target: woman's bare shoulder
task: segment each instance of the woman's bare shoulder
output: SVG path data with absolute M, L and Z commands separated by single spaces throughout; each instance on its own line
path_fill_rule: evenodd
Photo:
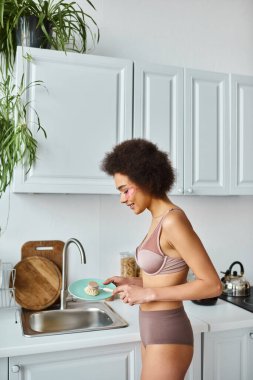
M 171 208 L 165 217 L 163 223 L 163 227 L 166 228 L 166 227 L 171 228 L 174 226 L 187 226 L 191 228 L 192 228 L 192 226 L 186 214 L 183 209 L 182 209 L 177 206 L 176 206 L 172 208 Z

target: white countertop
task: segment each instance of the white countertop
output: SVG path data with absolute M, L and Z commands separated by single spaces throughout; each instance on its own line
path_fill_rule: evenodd
M 34 354 L 38 353 L 59 351 L 84 348 L 103 346 L 113 344 L 119 344 L 133 342 L 139 342 L 140 340 L 138 321 L 138 310 L 139 306 L 130 306 L 123 303 L 119 300 L 107 303 L 128 322 L 129 326 L 124 328 L 78 333 L 65 334 L 48 336 L 32 337 L 24 337 L 22 333 L 22 328 L 18 317 L 18 323 L 15 323 L 15 310 L 0 310 L 0 357 L 9 357 L 13 356 Z M 192 324 L 193 330 L 195 334 L 208 331 L 208 325 L 191 314 L 189 316 Z
M 184 302 L 186 312 L 190 315 L 195 317 L 200 320 L 205 321 L 208 325 L 208 331 L 221 331 L 233 329 L 242 328 L 253 327 L 253 313 L 245 310 L 228 302 L 218 299 L 217 304 L 210 306 L 204 306 L 195 304 L 190 301 Z
M 114 344 L 120 344 L 140 341 L 138 321 L 138 310 L 139 306 L 130 306 L 123 303 L 119 300 L 107 303 L 128 322 L 129 326 L 124 328 L 107 330 L 46 336 L 34 337 L 24 337 L 19 318 L 17 323 L 15 323 L 15 309 L 6 310 L 0 309 L 0 357 L 7 357 L 40 353 L 102 346 Z M 253 327 L 253 314 L 222 300 L 218 300 L 217 304 L 212 306 L 203 306 L 197 305 L 189 301 L 184 302 L 185 309 L 192 323 L 194 334 L 211 331 L 221 331 L 240 328 Z

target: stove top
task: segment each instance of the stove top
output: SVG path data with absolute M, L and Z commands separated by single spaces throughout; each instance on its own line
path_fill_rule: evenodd
M 244 309 L 248 311 L 253 312 L 253 286 L 251 286 L 250 289 L 250 295 L 246 297 L 244 296 L 228 296 L 224 294 L 222 294 L 222 295 L 218 297 L 223 300 L 231 303 Z

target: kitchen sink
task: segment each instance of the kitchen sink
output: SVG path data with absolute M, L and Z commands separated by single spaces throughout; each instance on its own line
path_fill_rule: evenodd
M 30 337 L 35 336 L 50 335 L 70 333 L 93 331 L 120 328 L 128 326 L 128 323 L 105 302 L 97 302 L 73 301 L 68 303 L 68 308 L 63 310 L 57 309 L 53 309 L 41 311 L 31 311 L 23 309 L 21 311 L 21 319 L 23 331 L 23 334 Z

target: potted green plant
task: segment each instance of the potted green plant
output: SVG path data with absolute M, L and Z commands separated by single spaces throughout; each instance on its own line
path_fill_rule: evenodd
M 42 131 L 46 138 L 46 133 L 42 126 L 38 115 L 35 109 L 33 109 L 29 101 L 25 101 L 27 92 L 34 86 L 38 86 L 42 85 L 42 81 L 37 81 L 30 83 L 27 85 L 24 84 L 24 75 L 18 85 L 14 83 L 11 74 L 6 74 L 0 69 L 0 75 L 2 79 L 0 83 L 0 198 L 12 181 L 15 167 L 20 163 L 26 165 L 29 171 L 36 159 L 37 143 L 29 126 L 28 114 L 32 115 L 34 113 L 33 117 L 34 121 L 37 125 L 38 130 Z
M 15 58 L 17 44 L 25 44 L 27 41 L 27 35 L 20 38 L 17 33 L 25 29 L 25 33 L 35 33 L 28 28 L 35 27 L 35 31 L 41 35 L 42 39 L 38 44 L 38 46 L 32 45 L 34 47 L 48 48 L 50 46 L 56 50 L 62 50 L 66 52 L 67 50 L 85 53 L 87 49 L 87 37 L 91 36 L 93 43 L 99 42 L 99 29 L 94 19 L 89 15 L 75 2 L 68 2 L 64 0 L 0 0 L 0 52 L 7 68 L 12 68 Z M 89 6 L 95 9 L 90 0 L 86 0 Z

